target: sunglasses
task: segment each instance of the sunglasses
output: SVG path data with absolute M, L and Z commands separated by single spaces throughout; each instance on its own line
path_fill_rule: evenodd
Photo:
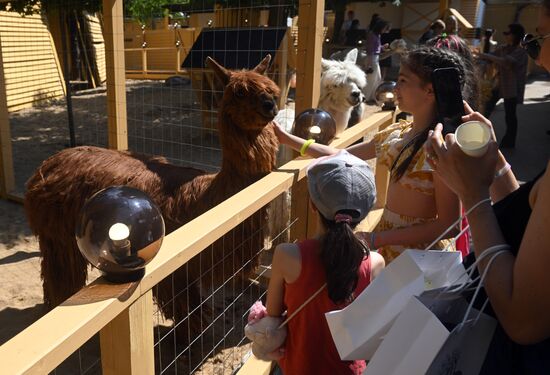
M 536 61 L 539 57 L 541 49 L 541 44 L 539 41 L 550 37 L 550 33 L 543 36 L 536 36 L 532 34 L 526 34 L 521 43 L 522 48 L 524 48 L 529 56 Z

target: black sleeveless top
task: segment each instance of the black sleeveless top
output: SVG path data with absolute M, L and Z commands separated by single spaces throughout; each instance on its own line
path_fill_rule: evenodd
M 529 196 L 532 189 L 538 179 L 543 175 L 544 171 L 534 179 L 521 185 L 518 189 L 493 205 L 493 209 L 498 221 L 499 225 L 507 244 L 511 245 L 511 250 L 514 255 L 517 255 L 525 231 L 532 211 L 529 202 Z
M 507 335 L 500 324 L 498 324 L 487 354 L 483 367 L 479 374 L 486 374 L 511 375 L 550 374 L 550 338 L 534 345 L 520 345 L 513 342 Z M 517 255 L 525 231 L 532 211 L 529 204 L 529 195 L 536 181 L 543 175 L 544 171 L 534 179 L 522 185 L 515 191 L 493 205 L 493 209 L 506 242 L 510 245 L 513 254 Z M 482 289 L 474 305 L 479 309 L 487 297 Z M 475 261 L 475 254 L 471 253 L 464 260 L 464 266 L 467 267 Z M 489 315 L 496 317 L 490 303 L 484 311 Z M 471 301 L 472 294 L 468 293 L 465 297 Z M 548 312 L 540 312 L 547 314 Z

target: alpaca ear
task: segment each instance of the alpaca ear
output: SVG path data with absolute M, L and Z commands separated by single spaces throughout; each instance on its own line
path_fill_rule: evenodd
M 321 61 L 321 67 L 323 71 L 325 71 L 329 69 L 332 65 L 332 61 L 323 58 Z
M 268 68 L 271 60 L 271 55 L 269 54 L 252 70 L 255 72 L 263 75 Z
M 216 76 L 221 80 L 224 85 L 227 85 L 229 81 L 230 75 L 231 77 L 231 72 L 219 64 L 213 59 L 211 57 L 207 57 L 206 60 L 206 65 L 213 70 Z
M 349 62 L 356 63 L 358 55 L 358 49 L 356 48 L 354 48 L 347 53 L 344 61 Z

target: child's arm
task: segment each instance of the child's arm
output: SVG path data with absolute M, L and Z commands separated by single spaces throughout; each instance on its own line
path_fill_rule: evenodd
M 363 160 L 368 160 L 376 157 L 376 147 L 375 142 L 372 140 L 368 142 L 364 142 L 348 147 L 346 150 L 350 153 L 359 158 Z
M 268 315 L 278 317 L 282 315 L 285 310 L 284 303 L 283 301 L 285 288 L 284 271 L 284 250 L 281 249 L 281 245 L 278 245 L 274 251 L 271 269 L 271 274 L 268 286 L 266 305 Z
M 437 214 L 437 218 L 432 221 L 403 228 L 384 231 L 375 233 L 374 240 L 374 244 L 368 243 L 374 248 L 378 248 L 387 245 L 401 245 L 431 243 L 452 224 L 457 220 L 460 214 L 460 205 L 458 197 L 452 192 L 438 176 L 434 172 L 433 177 L 435 194 L 434 196 L 436 204 Z M 459 232 L 457 228 L 452 228 L 444 238 L 456 236 Z M 371 236 L 364 236 L 369 242 Z
M 288 146 L 299 153 L 302 147 L 306 141 L 306 140 L 285 131 L 279 124 L 275 124 L 275 131 L 280 143 Z M 375 151 L 375 145 L 373 141 L 369 142 L 364 142 L 347 148 L 347 151 L 361 159 L 365 160 L 374 158 L 376 156 Z M 310 144 L 305 153 L 310 156 L 315 158 L 325 156 L 336 154 L 340 149 L 316 143 Z

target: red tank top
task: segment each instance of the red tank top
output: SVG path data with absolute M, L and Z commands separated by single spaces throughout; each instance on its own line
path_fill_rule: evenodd
M 328 292 L 325 287 L 321 292 L 300 311 L 288 324 L 288 333 L 285 345 L 285 356 L 278 362 L 284 375 L 302 375 L 313 374 L 317 375 L 352 374 L 361 374 L 365 368 L 365 361 L 341 361 L 325 318 L 325 312 L 341 309 L 346 305 L 336 305 L 328 298 Z M 301 273 L 295 282 L 285 285 L 284 303 L 287 308 L 287 315 L 291 314 L 300 306 L 326 282 L 325 272 L 318 255 L 319 241 L 315 240 L 307 240 L 298 244 L 300 249 L 301 259 Z M 360 267 L 358 284 L 354 293 L 356 297 L 370 284 L 371 265 L 370 257 L 364 259 Z

